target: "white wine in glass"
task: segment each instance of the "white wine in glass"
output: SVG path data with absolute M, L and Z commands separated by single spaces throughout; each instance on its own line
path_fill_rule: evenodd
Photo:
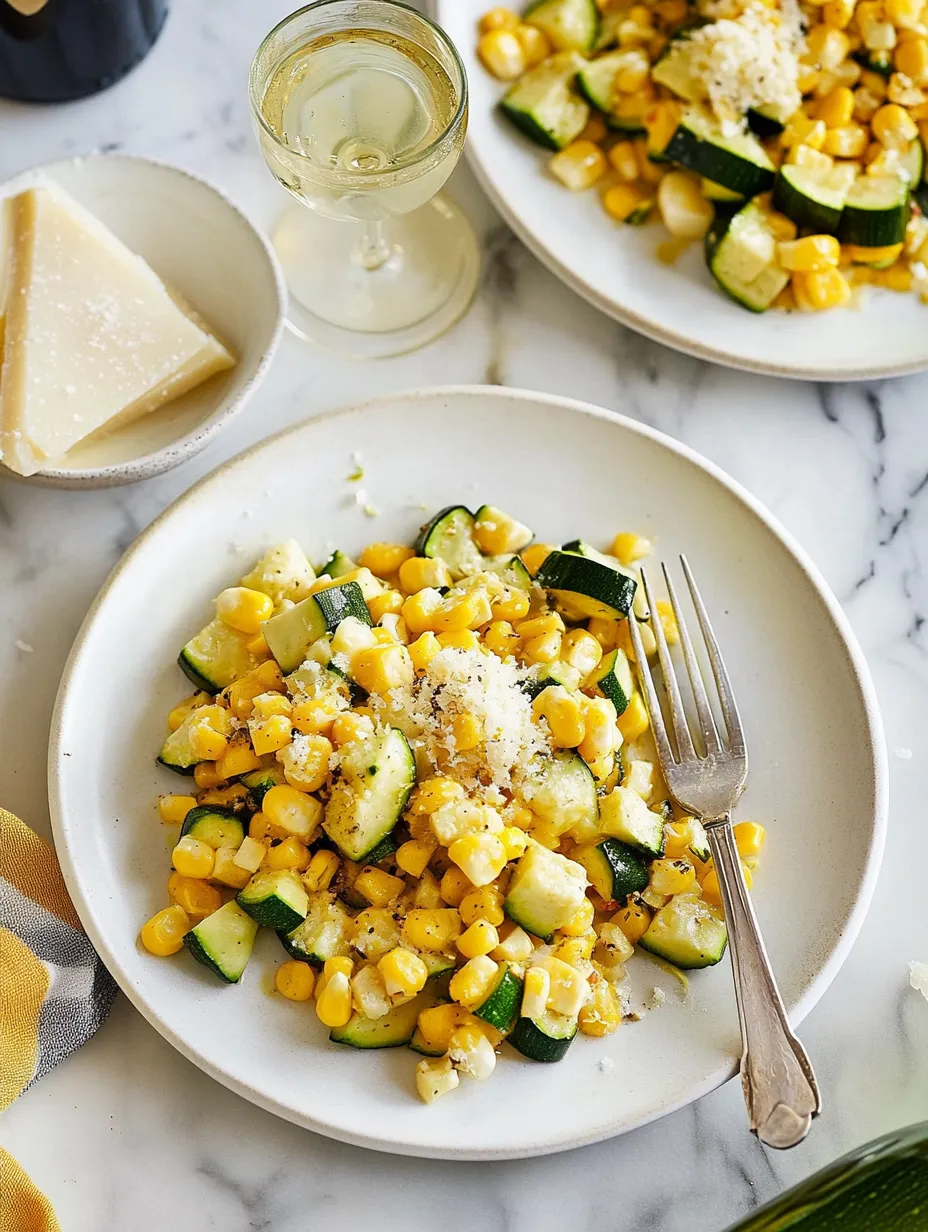
M 320 0 L 285 19 L 266 37 L 252 65 L 250 92 L 262 154 L 275 177 L 295 198 L 273 236 L 290 288 L 290 325 L 299 334 L 350 356 L 372 358 L 409 351 L 439 335 L 463 314 L 474 295 L 480 266 L 478 245 L 468 222 L 456 207 L 437 195 L 460 157 L 466 132 L 467 88 L 463 66 L 450 40 L 428 18 L 393 0 Z

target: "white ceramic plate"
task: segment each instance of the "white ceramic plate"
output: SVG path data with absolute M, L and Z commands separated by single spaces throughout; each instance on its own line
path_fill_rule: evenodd
M 142 256 L 169 287 L 195 308 L 237 356 L 236 365 L 120 431 L 77 446 L 63 462 L 29 477 L 25 482 L 64 488 L 113 486 L 148 478 L 170 469 L 199 451 L 241 410 L 266 373 L 282 332 L 286 292 L 277 259 L 266 239 L 221 190 L 185 170 L 152 159 L 122 154 L 105 154 L 63 160 L 28 170 L 0 186 L 0 197 L 11 195 L 37 179 L 51 178 L 97 216 L 132 250 Z
M 310 1007 L 268 996 L 270 975 L 284 954 L 273 935 L 263 936 L 241 987 L 224 987 L 186 954 L 164 961 L 141 952 L 136 940 L 140 924 L 164 904 L 172 834 L 154 819 L 154 798 L 187 782 L 154 765 L 168 707 L 190 691 L 174 661 L 180 645 L 211 616 L 211 597 L 240 575 L 267 543 L 295 534 L 316 561 L 337 544 L 352 553 L 371 540 L 409 540 L 426 514 L 447 503 L 497 501 L 533 526 L 543 542 L 580 535 L 603 544 L 621 527 L 653 535 L 665 557 L 685 549 L 707 596 L 742 708 L 752 759 L 751 781 L 739 815 L 765 821 L 771 836 L 756 884 L 757 908 L 787 1003 L 796 1021 L 817 1001 L 835 974 L 859 929 L 875 879 L 883 842 L 886 776 L 879 718 L 867 668 L 837 605 L 800 549 L 745 492 L 699 456 L 640 425 L 579 403 L 502 389 L 461 388 L 397 395 L 310 421 L 249 451 L 200 483 L 137 540 L 102 591 L 82 628 L 64 674 L 50 741 L 49 789 L 56 844 L 70 892 L 91 938 L 128 997 L 160 1032 L 194 1062 L 235 1091 L 288 1119 L 338 1139 L 400 1153 L 474 1159 L 517 1157 L 556 1151 L 620 1133 L 693 1100 L 730 1077 L 737 1063 L 738 1037 L 729 965 L 694 974 L 689 1002 L 682 1003 L 673 981 L 645 958 L 636 960 L 645 991 L 663 984 L 668 1002 L 641 1022 L 601 1041 L 579 1037 L 562 1063 L 543 1067 L 506 1054 L 489 1083 L 465 1082 L 455 1094 L 426 1109 L 413 1094 L 414 1055 L 403 1049 L 363 1055 L 328 1042 Z M 375 520 L 364 515 L 346 478 L 359 447 L 367 468 L 366 495 L 382 512 Z
M 869 288 L 862 308 L 810 315 L 773 312 L 755 316 L 725 297 L 710 278 L 698 243 L 672 267 L 662 264 L 654 254 L 659 240 L 668 236 L 660 224 L 637 228 L 612 222 L 602 209 L 597 191 L 572 194 L 545 172 L 548 155 L 516 132 L 494 107 L 505 89 L 484 70 L 475 53 L 477 20 L 491 5 L 485 0 L 432 0 L 433 12 L 455 42 L 466 65 L 471 93 L 467 156 L 482 185 L 503 218 L 538 259 L 571 288 L 602 311 L 661 343 L 717 363 L 776 376 L 830 380 L 846 380 L 898 375 L 928 367 L 928 310 L 916 296 Z

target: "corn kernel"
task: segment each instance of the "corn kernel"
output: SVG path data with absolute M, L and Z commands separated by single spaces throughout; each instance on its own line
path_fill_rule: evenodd
M 488 593 L 484 588 L 477 588 L 460 595 L 449 595 L 433 616 L 433 627 L 436 632 L 455 632 L 475 629 L 489 622 L 492 618 L 492 609 Z
M 436 776 L 418 783 L 410 799 L 408 810 L 412 815 L 429 815 L 446 805 L 462 800 L 465 794 L 462 786 L 454 780 L 440 776 Z
M 500 596 L 491 596 L 491 607 L 493 622 L 512 622 L 521 620 L 527 616 L 530 606 L 530 597 L 525 591 L 514 588 L 507 588 Z
M 323 973 L 326 979 L 330 979 L 336 974 L 343 974 L 350 979 L 354 969 L 354 964 L 352 959 L 347 956 L 338 956 L 326 960 L 323 965 Z
M 508 621 L 500 620 L 494 620 L 487 628 L 483 635 L 483 643 L 486 648 L 501 658 L 507 658 L 513 655 L 519 643 L 519 638 Z
M 581 970 L 588 971 L 587 963 L 598 940 L 596 932 L 590 927 L 576 936 L 563 936 L 557 943 L 554 950 L 554 956 L 564 962 Z
M 223 590 L 216 600 L 217 614 L 222 622 L 241 632 L 253 635 L 258 633 L 262 622 L 270 618 L 274 610 L 273 600 L 262 592 L 243 587 L 234 587 Z
M 584 736 L 578 747 L 579 754 L 589 763 L 597 762 L 608 756 L 618 747 L 621 742 L 615 706 L 611 700 L 599 697 L 588 698 L 584 697 L 581 702 L 584 726 Z
M 485 919 L 478 919 L 463 932 L 457 939 L 457 948 L 465 958 L 470 959 L 490 954 L 499 944 L 499 936 L 496 928 Z
M 840 245 L 835 237 L 828 235 L 814 235 L 778 245 L 778 259 L 783 269 L 804 271 L 821 270 L 838 266 L 840 255 Z
M 292 725 L 289 715 L 278 714 L 266 719 L 249 719 L 249 729 L 253 750 L 259 756 L 275 753 L 289 744 L 292 737 Z
M 550 994 L 551 979 L 547 970 L 543 967 L 535 965 L 529 968 L 524 977 L 521 1016 L 536 1019 L 543 1018 L 547 1009 L 548 998 Z
M 850 287 L 839 270 L 832 268 L 825 270 L 793 273 L 792 284 L 798 308 L 804 311 L 818 311 L 841 306 L 847 303 L 851 295 Z
M 451 907 L 455 907 L 459 905 L 467 894 L 473 887 L 471 882 L 459 868 L 451 866 L 442 877 L 440 884 L 441 899 Z
M 418 1027 L 427 1045 L 433 1049 L 447 1051 L 453 1034 L 469 1017 L 466 1011 L 459 1005 L 452 1003 L 446 1003 L 421 1011 L 418 1020 Z
M 457 1087 L 460 1081 L 459 1076 L 448 1056 L 437 1058 L 424 1058 L 417 1064 L 415 1072 L 416 1089 L 423 1102 L 429 1104 Z
M 633 742 L 640 738 L 650 725 L 646 706 L 640 694 L 636 692 L 630 700 L 628 706 L 622 715 L 618 716 L 617 725 L 624 739 L 629 742 Z
M 179 905 L 174 905 L 158 912 L 142 926 L 139 938 L 147 951 L 156 956 L 170 956 L 180 951 L 183 947 L 183 939 L 190 928 L 191 922 L 186 912 Z
M 407 594 L 411 596 L 423 590 L 450 587 L 452 580 L 447 564 L 443 560 L 424 557 L 411 557 L 401 565 L 398 574 L 400 585 Z
M 255 668 L 229 686 L 227 691 L 230 709 L 237 718 L 246 719 L 250 717 L 255 697 L 268 692 L 281 692 L 285 687 L 279 667 L 275 661 L 270 660 Z
M 481 724 L 472 713 L 463 713 L 452 718 L 451 725 L 451 734 L 456 752 L 467 752 L 476 748 L 484 741 L 484 734 Z
M 854 97 L 852 91 L 845 86 L 840 86 L 833 89 L 821 99 L 816 108 L 816 119 L 823 122 L 828 129 L 840 128 L 850 124 L 854 106 Z
M 844 30 L 849 25 L 854 13 L 855 0 L 827 0 L 822 6 L 822 16 L 825 24 L 833 28 Z
M 652 205 L 653 199 L 651 195 L 636 184 L 628 183 L 620 183 L 610 187 L 602 194 L 602 204 L 608 215 L 617 221 L 625 222 L 645 211 Z
M 414 877 L 420 877 L 425 870 L 436 848 L 437 844 L 414 839 L 410 839 L 399 847 L 395 853 L 395 857 L 398 867 L 405 873 Z
M 543 563 L 551 553 L 557 549 L 553 544 L 535 543 L 525 548 L 520 553 L 521 560 L 529 574 L 534 578 Z
M 340 699 L 336 697 L 325 697 L 300 701 L 293 705 L 290 718 L 293 728 L 304 735 L 329 735 L 336 720 L 340 713 Z
M 196 922 L 211 914 L 223 904 L 220 891 L 201 879 L 187 877 L 174 871 L 168 881 L 168 889 L 174 903 L 181 907 L 192 921 Z
M 172 865 L 182 875 L 195 878 L 207 878 L 211 876 L 215 860 L 215 850 L 207 844 L 188 835 L 181 838 L 172 853 Z
M 406 888 L 402 878 L 394 876 L 381 869 L 374 867 L 365 867 L 354 881 L 354 889 L 361 894 L 374 906 L 386 906 L 397 898 Z
M 522 963 L 532 956 L 534 949 L 534 943 L 527 933 L 520 927 L 515 925 L 510 921 L 502 928 L 497 929 L 501 940 L 490 956 L 497 962 L 506 962 Z
M 256 873 L 264 862 L 268 849 L 267 843 L 258 840 L 249 835 L 247 835 L 233 857 L 233 863 L 252 874 Z
M 552 48 L 550 42 L 544 32 L 538 28 L 521 22 L 514 28 L 514 33 L 521 46 L 525 60 L 526 68 L 530 69 L 540 64 L 552 54 Z M 591 117 L 591 121 L 595 119 L 600 117 Z
M 484 955 L 470 959 L 452 977 L 449 987 L 449 992 L 453 1000 L 467 1007 L 478 1005 L 485 999 L 499 972 L 499 965 L 487 956 Z
M 609 149 L 607 156 L 608 160 L 621 179 L 627 183 L 634 183 L 638 178 L 638 164 L 634 146 L 630 141 L 619 141 Z
M 917 124 L 900 105 L 890 103 L 879 108 L 872 118 L 871 125 L 874 136 L 887 148 L 905 150 L 918 132 Z
M 863 154 L 867 146 L 867 132 L 861 125 L 850 124 L 843 127 L 830 129 L 825 139 L 824 148 L 825 152 L 834 157 L 847 159 L 858 158 Z
M 562 633 L 552 630 L 551 632 L 540 634 L 523 641 L 520 648 L 520 657 L 526 665 L 551 663 L 557 660 L 560 655 L 562 640 Z
M 215 853 L 215 857 L 210 879 L 222 886 L 234 890 L 239 890 L 249 883 L 252 874 L 235 864 L 236 849 L 232 847 L 221 847 Z
M 210 704 L 213 700 L 211 696 L 204 692 L 198 692 L 182 701 L 169 712 L 167 722 L 168 729 L 172 732 L 177 730 L 191 713 L 202 706 Z
M 582 904 L 566 924 L 561 927 L 559 931 L 562 935 L 572 938 L 580 937 L 592 928 L 594 917 L 594 908 L 591 900 L 587 897 Z
M 928 84 L 928 40 L 922 37 L 907 39 L 896 47 L 894 54 L 894 62 L 896 70 L 907 77 L 917 86 L 923 86 Z
M 404 545 L 389 543 L 374 543 L 365 547 L 361 553 L 358 562 L 360 566 L 369 569 L 372 573 L 381 578 L 386 578 L 398 572 L 401 566 L 415 555 L 413 550 Z
M 742 822 L 734 826 L 734 835 L 739 853 L 744 858 L 755 857 L 761 854 L 766 841 L 766 830 L 761 824 L 753 822 Z
M 469 927 L 481 918 L 496 927 L 500 926 L 506 917 L 503 908 L 503 896 L 495 886 L 489 885 L 468 891 L 459 903 L 459 912 L 463 923 Z
M 406 647 L 392 643 L 388 645 L 379 645 L 358 654 L 352 662 L 352 668 L 355 679 L 359 686 L 370 693 L 385 693 L 402 685 L 411 684 L 414 678 L 414 670 L 412 660 Z
M 634 902 L 630 902 L 610 919 L 619 928 L 630 944 L 635 945 L 645 933 L 650 924 L 650 915 L 646 907 Z
M 310 857 L 309 850 L 305 843 L 295 837 L 290 836 L 269 847 L 265 857 L 265 864 L 267 868 L 274 870 L 293 870 L 301 872 L 308 868 Z
M 315 982 L 315 974 L 310 966 L 305 962 L 293 960 L 282 964 L 275 973 L 275 989 L 287 999 L 300 1002 L 312 999 Z
M 656 893 L 670 896 L 685 892 L 691 888 L 695 881 L 695 868 L 683 859 L 657 859 L 652 862 L 650 872 L 650 888 Z
M 722 897 L 716 868 L 712 868 L 708 872 L 702 882 L 702 894 L 704 899 L 712 905 L 718 907 L 722 906 Z M 742 869 L 747 887 L 750 891 L 753 879 L 751 869 L 742 862 Z
M 565 662 L 575 668 L 584 679 L 598 666 L 603 656 L 602 646 L 593 635 L 582 629 L 573 629 L 564 636 L 562 643 L 562 656 Z
M 313 855 L 302 879 L 307 891 L 314 892 L 327 890 L 339 869 L 340 861 L 336 853 L 330 850 L 320 850 Z
M 601 926 L 599 933 L 600 943 L 597 953 L 603 965 L 615 967 L 627 961 L 634 954 L 634 947 L 619 924 L 611 920 Z
M 386 992 L 396 1004 L 413 997 L 424 987 L 428 977 L 428 971 L 425 963 L 418 955 L 401 947 L 397 947 L 386 954 L 377 962 L 377 967 L 383 979 Z
M 615 648 L 618 644 L 617 639 L 619 623 L 611 618 L 599 618 L 593 617 L 588 623 L 588 632 L 597 639 L 605 654 Z
M 910 268 L 904 265 L 897 264 L 885 270 L 874 271 L 873 280 L 876 284 L 898 292 L 907 292 L 911 290 L 914 283 L 914 276 Z
M 416 671 L 424 672 L 434 657 L 439 653 L 442 648 L 438 639 L 432 631 L 425 631 L 416 640 L 409 645 L 408 650 L 413 666 Z
M 841 30 L 821 24 L 813 27 L 808 33 L 806 40 L 807 52 L 805 58 L 806 62 L 811 63 L 820 69 L 834 70 L 843 62 L 849 51 L 849 40 L 847 35 Z
M 194 721 L 187 730 L 190 749 L 194 756 L 203 761 L 215 761 L 226 749 L 228 742 L 226 737 L 213 729 L 206 721 Z
M 158 797 L 158 812 L 162 822 L 175 825 L 182 824 L 188 812 L 197 805 L 197 801 L 194 797 L 177 795 L 164 795 Z
M 268 820 L 262 812 L 257 812 L 250 818 L 248 826 L 248 836 L 259 842 L 262 842 L 272 837 L 285 837 L 283 833 L 270 834 L 272 827 Z
M 481 34 L 500 29 L 513 30 L 519 26 L 520 18 L 516 13 L 504 7 L 497 7 L 488 11 L 480 20 L 477 28 Z
M 617 994 L 612 984 L 607 979 L 599 979 L 594 986 L 591 998 L 581 1009 L 578 1016 L 579 1030 L 587 1036 L 600 1037 L 613 1033 L 620 1024 L 622 1016 Z
M 502 842 L 495 833 L 464 834 L 466 835 L 453 841 L 448 850 L 449 858 L 463 871 L 472 884 L 479 887 L 488 884 L 497 878 L 507 863 L 506 852 Z
M 912 29 L 920 23 L 924 6 L 924 0 L 885 0 L 884 9 L 886 19 L 899 29 Z
M 522 829 L 515 826 L 511 826 L 503 829 L 498 835 L 503 845 L 507 861 L 518 859 L 525 851 L 528 845 L 528 837 Z
M 551 685 L 542 690 L 532 703 L 532 711 L 536 721 L 543 718 L 547 721 L 553 744 L 558 747 L 573 748 L 582 742 L 585 730 L 583 714 L 580 703 L 563 685 Z
M 266 792 L 262 801 L 262 812 L 270 824 L 278 827 L 286 834 L 307 843 L 311 841 L 322 821 L 324 809 L 320 801 L 288 785 L 282 784 L 271 788 Z
M 452 908 L 439 908 L 435 909 L 415 908 L 408 912 L 402 926 L 402 936 L 413 949 L 434 952 L 446 951 L 463 930 L 460 914 Z
M 287 746 L 279 752 L 278 757 L 288 785 L 304 793 L 315 792 L 325 784 L 329 773 L 329 763 L 333 750 L 331 742 L 322 735 L 300 735 L 297 742 Z
M 351 989 L 348 976 L 339 971 L 327 978 L 322 992 L 316 1002 L 316 1013 L 324 1025 L 330 1028 L 344 1027 L 351 1017 L 352 1009 Z
M 413 896 L 413 905 L 418 908 L 434 909 L 442 907 L 442 901 L 439 882 L 435 875 L 427 868 L 418 879 Z

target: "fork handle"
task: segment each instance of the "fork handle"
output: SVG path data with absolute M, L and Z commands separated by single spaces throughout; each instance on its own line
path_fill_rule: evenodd
M 741 1077 L 751 1128 L 766 1145 L 781 1149 L 794 1146 L 807 1135 L 813 1118 L 821 1111 L 821 1101 L 816 1079 L 807 1054 L 790 1027 L 789 1020 L 772 971 L 748 891 L 729 816 L 705 822 L 723 900 L 743 1046 Z

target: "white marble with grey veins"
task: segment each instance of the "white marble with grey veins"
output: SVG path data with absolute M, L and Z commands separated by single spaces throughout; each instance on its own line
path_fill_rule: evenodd
M 48 833 L 44 768 L 47 732 L 56 686 L 71 641 L 101 581 L 141 528 L 200 475 L 265 434 L 330 406 L 382 392 L 435 383 L 490 381 L 576 396 L 634 416 L 677 437 L 719 463 L 772 508 L 811 553 L 845 606 L 875 673 L 891 749 L 892 821 L 883 873 L 863 933 L 846 965 L 803 1029 L 822 1081 L 828 1111 L 805 1145 L 786 1155 L 767 1154 L 745 1131 L 739 1086 L 731 1084 L 684 1111 L 616 1141 L 537 1161 L 457 1164 L 390 1157 L 327 1141 L 259 1111 L 210 1080 L 170 1048 L 122 998 L 95 1040 L 0 1117 L 0 1144 L 14 1154 L 53 1200 L 65 1232 L 250 1232 L 368 1226 L 382 1232 L 646 1232 L 718 1232 L 750 1208 L 872 1134 L 928 1117 L 928 1007 L 907 985 L 907 960 L 928 957 L 927 832 L 925 822 L 928 686 L 925 615 L 928 610 L 928 376 L 851 387 L 784 383 L 716 368 L 653 345 L 596 313 L 548 275 L 501 225 L 464 169 L 450 185 L 482 233 L 489 259 L 476 306 L 454 332 L 418 354 L 371 366 L 337 361 L 287 337 L 267 381 L 249 408 L 203 455 L 175 472 L 135 487 L 97 493 L 51 492 L 0 481 L 0 803 Z M 0 178 L 31 164 L 95 148 L 145 153 L 187 166 L 218 182 L 266 225 L 281 202 L 252 142 L 245 85 L 248 61 L 261 36 L 287 9 L 286 0 L 177 0 L 163 39 L 142 67 L 110 93 L 71 106 L 42 109 L 0 103 Z

